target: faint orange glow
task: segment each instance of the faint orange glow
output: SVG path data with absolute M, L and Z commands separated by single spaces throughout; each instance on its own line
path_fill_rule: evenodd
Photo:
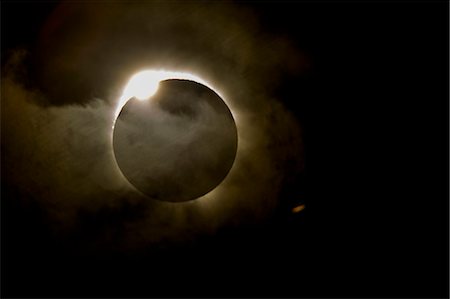
M 292 209 L 292 213 L 298 213 L 303 210 L 305 209 L 305 205 L 304 204 L 300 204 L 302 205 L 299 205 L 295 207 Z

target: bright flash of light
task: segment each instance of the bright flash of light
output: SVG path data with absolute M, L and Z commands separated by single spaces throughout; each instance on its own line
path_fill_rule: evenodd
M 114 123 L 122 108 L 126 103 L 129 100 L 134 97 L 140 100 L 145 100 L 150 98 L 157 92 L 160 81 L 171 79 L 177 79 L 194 81 L 203 84 L 218 94 L 223 99 L 219 92 L 208 83 L 202 79 L 189 73 L 177 72 L 162 70 L 144 70 L 133 75 L 127 84 L 119 100 L 114 117 Z
M 144 100 L 149 98 L 155 94 L 158 88 L 160 80 L 157 72 L 151 71 L 142 71 L 132 76 L 124 90 L 123 96 L 135 97 L 140 100 Z

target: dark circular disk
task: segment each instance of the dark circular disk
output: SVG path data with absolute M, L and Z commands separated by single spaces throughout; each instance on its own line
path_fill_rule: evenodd
M 188 80 L 172 79 L 161 81 L 157 93 L 148 100 L 141 101 L 135 98 L 130 99 L 123 107 L 115 122 L 113 137 L 113 145 L 115 157 L 119 167 L 130 183 L 143 193 L 152 198 L 165 201 L 178 202 L 193 200 L 209 192 L 222 182 L 232 167 L 237 152 L 237 128 L 231 113 L 228 107 L 217 93 L 202 84 Z

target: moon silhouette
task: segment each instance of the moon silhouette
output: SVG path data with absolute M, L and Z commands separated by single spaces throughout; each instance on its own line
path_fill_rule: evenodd
M 236 124 L 228 107 L 218 94 L 204 85 L 190 80 L 169 79 L 160 82 L 157 92 L 150 99 L 143 101 L 133 98 L 126 102 L 116 119 L 113 135 L 113 145 L 115 157 L 120 170 L 132 185 L 141 192 L 151 198 L 164 201 L 175 202 L 180 202 L 192 200 L 208 193 L 224 180 L 231 168 L 235 159 L 238 141 Z

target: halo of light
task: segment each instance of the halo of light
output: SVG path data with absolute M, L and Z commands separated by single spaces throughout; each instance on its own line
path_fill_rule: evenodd
M 209 83 L 197 76 L 190 73 L 161 70 L 143 70 L 133 75 L 129 80 L 124 89 L 122 94 L 119 99 L 114 114 L 113 123 L 111 133 L 111 145 L 113 142 L 113 135 L 115 124 L 122 109 L 130 99 L 135 98 L 142 101 L 147 100 L 157 93 L 161 81 L 174 79 L 194 81 L 203 85 L 214 91 L 225 103 L 229 109 L 235 122 L 237 129 L 238 137 L 239 139 L 239 128 L 236 116 L 229 104 L 221 93 Z M 114 155 L 115 166 L 121 175 L 135 191 L 144 196 L 147 196 L 144 194 L 128 181 L 120 169 Z M 211 197 L 222 184 L 225 179 L 222 182 L 206 194 L 199 197 L 196 201 L 210 197 Z M 235 160 L 227 176 L 229 176 L 233 169 L 236 162 L 236 158 Z M 238 147 L 236 151 L 236 155 L 239 153 L 239 143 L 238 141 Z M 181 202 L 177 204 L 185 204 L 190 202 Z
M 219 91 L 210 84 L 201 78 L 190 73 L 178 72 L 162 70 L 143 70 L 133 75 L 128 82 L 119 100 L 114 116 L 114 124 L 123 107 L 127 102 L 129 100 L 134 97 L 140 100 L 146 100 L 152 97 L 157 92 L 160 82 L 164 80 L 175 79 L 195 81 L 204 85 L 214 91 L 225 101 L 225 100 Z

